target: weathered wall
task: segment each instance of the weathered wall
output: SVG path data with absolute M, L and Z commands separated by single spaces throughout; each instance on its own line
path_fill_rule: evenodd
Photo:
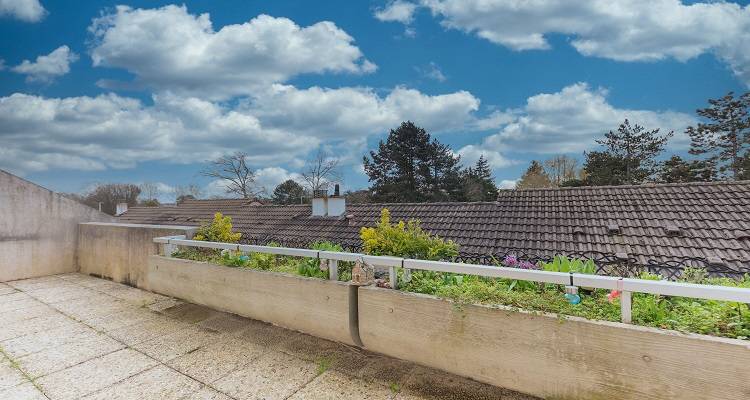
M 221 266 L 200 262 L 155 256 L 150 256 L 146 288 L 152 291 L 247 317 L 264 321 L 324 338 L 350 344 L 355 344 L 350 331 L 350 291 L 355 295 L 356 288 L 347 283 L 295 276 L 270 272 Z
M 114 217 L 101 213 L 96 210 L 1 170 L 0 171 L 0 282 L 75 271 L 78 223 L 86 221 L 114 221 Z
M 152 240 L 157 237 L 179 235 L 184 235 L 191 239 L 196 228 L 175 226 L 108 223 L 81 223 L 78 232 L 78 266 L 81 273 L 99 276 L 111 279 L 118 282 L 140 287 L 144 287 L 149 255 L 158 254 L 158 245 Z
M 750 343 L 745 341 L 679 334 L 615 323 L 589 321 L 576 318 L 561 320 L 551 316 L 478 306 L 465 305 L 459 306 L 433 297 L 368 287 L 359 288 L 359 328 L 361 340 L 367 349 L 440 369 L 491 384 L 550 399 L 665 399 L 701 399 L 750 400 Z

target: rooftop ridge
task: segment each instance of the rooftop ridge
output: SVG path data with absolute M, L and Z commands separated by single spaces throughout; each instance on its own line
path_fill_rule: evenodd
M 706 186 L 746 185 L 750 185 L 750 180 L 736 180 L 734 181 L 722 181 L 700 182 L 665 183 L 651 183 L 624 185 L 611 185 L 589 186 L 563 187 L 536 188 L 516 189 L 499 189 L 498 193 L 518 192 L 541 191 L 549 191 L 582 190 L 609 189 L 621 189 L 644 188 L 675 187 Z

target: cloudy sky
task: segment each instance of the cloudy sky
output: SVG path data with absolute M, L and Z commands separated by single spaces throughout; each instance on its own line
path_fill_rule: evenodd
M 176 4 L 157 1 L 88 1 L 0 0 L 0 163 L 0 167 L 59 191 L 81 191 L 95 182 L 153 182 L 165 187 L 195 183 L 216 194 L 217 185 L 198 175 L 204 161 L 237 150 L 248 152 L 261 184 L 270 187 L 296 174 L 307 159 L 321 147 L 341 158 L 346 189 L 368 186 L 360 158 L 402 120 L 415 121 L 454 149 L 468 164 L 483 154 L 492 162 L 499 185 L 511 185 L 531 161 L 565 153 L 581 159 L 583 151 L 595 148 L 594 140 L 626 118 L 653 129 L 676 130 L 669 151 L 685 154 L 687 142 L 681 131 L 696 120 L 694 110 L 729 91 L 744 92 L 750 87 L 750 8 L 746 2 L 682 2 L 675 0 L 581 0 L 512 0 L 280 1 L 188 1 Z

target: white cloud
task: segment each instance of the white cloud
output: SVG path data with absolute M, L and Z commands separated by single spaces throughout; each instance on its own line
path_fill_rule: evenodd
M 518 163 L 514 160 L 509 159 L 497 151 L 493 150 L 476 145 L 467 145 L 456 151 L 461 157 L 462 162 L 466 167 L 473 165 L 482 156 L 487 160 L 491 167 L 496 169 L 512 165 Z
M 441 82 L 447 81 L 447 77 L 445 75 L 436 63 L 430 62 L 428 66 L 422 67 L 415 67 L 416 71 L 420 73 L 423 77 Z
M 458 153 L 483 151 L 510 154 L 517 152 L 529 152 L 546 154 L 577 153 L 597 147 L 595 139 L 601 137 L 607 131 L 616 129 L 618 124 L 626 119 L 650 129 L 660 128 L 663 134 L 673 129 L 676 135 L 669 142 L 671 148 L 685 147 L 688 141 L 683 132 L 686 126 L 696 123 L 695 117 L 683 113 L 668 111 L 637 110 L 616 108 L 607 102 L 607 92 L 602 89 L 593 90 L 586 83 L 578 83 L 566 87 L 557 93 L 541 94 L 530 97 L 524 107 L 506 113 L 510 121 L 503 126 L 498 133 L 486 137 L 480 145 L 464 147 Z
M 355 88 L 349 87 L 334 89 L 315 87 L 300 89 L 286 85 L 275 85 L 267 91 L 262 93 L 243 106 L 247 111 L 258 117 L 263 124 L 325 139 L 358 140 L 370 135 L 383 133 L 408 119 L 431 131 L 439 132 L 463 127 L 473 120 L 473 113 L 479 108 L 479 100 L 468 92 L 462 91 L 441 95 L 430 96 L 413 89 L 396 87 L 383 98 L 369 88 Z
M 156 160 L 174 163 L 196 163 L 239 150 L 247 152 L 254 166 L 287 164 L 297 168 L 301 159 L 325 142 L 332 153 L 341 156 L 342 163 L 358 162 L 368 137 L 386 132 L 404 120 L 410 119 L 436 131 L 461 127 L 472 123 L 479 101 L 466 91 L 430 97 L 416 90 L 397 87 L 384 97 L 367 88 L 326 89 L 317 87 L 301 89 L 283 85 L 274 85 L 257 98 L 251 98 L 230 107 L 204 100 L 165 93 L 153 96 L 153 106 L 146 106 L 138 100 L 111 94 L 93 97 L 48 98 L 19 93 L 0 98 L 0 141 L 9 144 L 0 150 L 0 166 L 17 172 L 38 171 L 54 168 L 87 170 L 113 168 L 130 168 L 143 161 Z M 279 170 L 267 170 L 265 176 L 270 176 Z
M 190 15 L 187 8 L 171 5 L 156 9 L 135 9 L 125 6 L 118 6 L 115 13 L 96 18 L 89 29 L 95 38 L 91 51 L 94 65 L 124 68 L 136 75 L 136 83 L 160 90 L 168 90 L 181 95 L 196 95 L 218 99 L 250 94 L 262 87 L 305 73 L 370 73 L 377 67 L 365 58 L 359 48 L 353 44 L 354 39 L 331 22 L 325 21 L 302 28 L 289 19 L 261 15 L 245 23 L 225 26 L 215 32 L 208 14 Z
M 251 161 L 256 163 L 283 162 L 297 154 L 303 154 L 308 146 L 316 145 L 315 138 L 305 138 L 271 128 L 262 129 L 258 120 L 252 116 L 234 111 L 203 100 L 165 95 L 154 97 L 154 106 L 144 106 L 140 101 L 111 94 L 92 97 L 48 98 L 23 94 L 15 94 L 0 98 L 0 139 L 5 144 L 0 151 L 0 167 L 20 172 L 54 169 L 82 169 L 129 168 L 142 161 L 159 160 L 175 163 L 199 162 L 238 150 L 247 150 L 251 155 Z
M 70 64 L 78 60 L 78 55 L 71 51 L 67 44 L 59 47 L 47 55 L 42 55 L 37 57 L 35 63 L 25 59 L 21 64 L 12 68 L 14 72 L 26 75 L 26 82 L 50 82 L 60 76 L 67 74 L 70 70 Z
M 614 2 L 607 0 L 540 0 L 520 2 L 513 0 L 421 0 L 421 5 L 442 17 L 441 23 L 446 27 L 473 33 L 480 37 L 515 50 L 548 49 L 550 45 L 546 36 L 552 34 L 571 35 L 571 43 L 581 54 L 623 61 L 650 61 L 670 58 L 685 61 L 711 51 L 727 63 L 738 77 L 750 86 L 750 7 L 724 1 L 684 4 L 678 0 L 625 0 Z
M 398 22 L 408 24 L 412 22 L 414 13 L 417 7 L 417 5 L 413 3 L 400 0 L 392 0 L 385 7 L 376 9 L 374 14 L 375 18 L 381 21 L 392 22 Z
M 0 16 L 7 15 L 28 22 L 38 22 L 48 13 L 39 2 L 39 0 L 0 0 Z
M 517 182 L 521 179 L 515 179 L 513 180 L 502 180 L 497 184 L 499 189 L 515 189 Z

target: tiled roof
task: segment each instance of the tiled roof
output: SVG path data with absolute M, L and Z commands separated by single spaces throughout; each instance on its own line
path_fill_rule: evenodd
M 232 217 L 235 229 L 243 233 L 244 240 L 250 242 L 277 241 L 288 244 L 325 240 L 337 242 L 351 248 L 360 247 L 359 232 L 361 227 L 375 225 L 384 206 L 390 210 L 393 220 L 419 219 L 426 230 L 459 243 L 461 253 L 494 254 L 518 251 L 545 257 L 557 254 L 586 253 L 621 254 L 645 266 L 651 259 L 658 263 L 695 258 L 707 260 L 717 258 L 733 269 L 750 268 L 750 181 L 735 182 L 513 190 L 501 190 L 496 202 L 449 203 L 348 204 L 346 216 L 339 218 L 311 217 L 310 205 L 275 206 L 271 205 L 249 205 L 243 200 L 189 200 L 175 207 L 135 207 L 119 218 L 124 222 L 194 225 L 209 221 L 216 210 Z

